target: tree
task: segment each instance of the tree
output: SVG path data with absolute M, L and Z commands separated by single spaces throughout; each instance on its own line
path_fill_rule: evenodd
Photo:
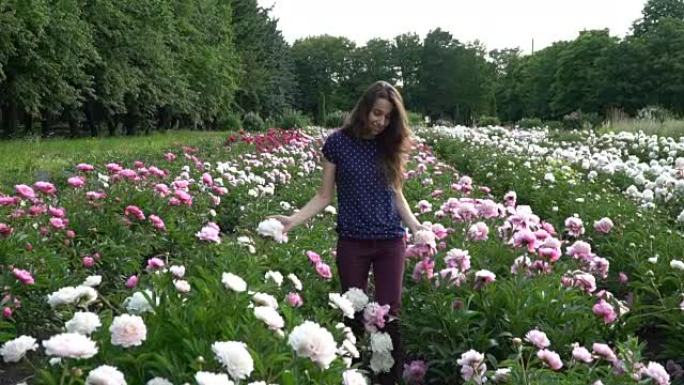
M 655 28 L 663 19 L 670 18 L 677 20 L 684 21 L 684 0 L 649 0 L 645 5 L 642 11 L 642 17 L 634 22 L 632 27 L 635 36 L 642 36 Z

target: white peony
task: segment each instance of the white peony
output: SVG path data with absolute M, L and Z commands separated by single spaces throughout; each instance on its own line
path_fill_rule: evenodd
M 278 307 L 278 303 L 276 298 L 268 294 L 259 292 L 253 295 L 252 299 L 256 304 L 266 306 L 273 307 L 271 308 L 277 309 Z
M 358 288 L 352 287 L 348 291 L 344 293 L 344 297 L 346 297 L 353 305 L 356 312 L 362 311 L 369 302 L 369 298 L 364 291 Z
M 101 326 L 101 322 L 97 314 L 90 312 L 76 312 L 71 320 L 67 321 L 65 325 L 66 329 L 69 333 L 76 333 L 84 335 L 89 335 L 99 328 Z
M 392 341 L 388 333 L 382 332 L 371 333 L 371 350 L 374 352 L 390 352 L 393 350 L 393 346 Z
M 184 277 L 185 273 L 185 267 L 181 265 L 182 266 L 177 265 L 173 265 L 171 266 L 170 266 L 169 270 L 174 277 L 180 279 Z
M 232 290 L 236 292 L 243 292 L 247 290 L 247 285 L 245 281 L 240 277 L 234 274 L 230 273 L 223 273 L 222 278 L 222 282 L 227 289 Z
M 2 355 L 4 362 L 8 363 L 20 361 L 26 354 L 29 350 L 36 351 L 38 347 L 38 345 L 35 338 L 23 335 L 19 337 L 4 343 L 0 349 L 0 355 Z
M 46 355 L 55 356 L 63 358 L 74 358 L 79 359 L 86 358 L 90 358 L 97 354 L 98 349 L 94 341 L 88 337 L 77 333 L 62 333 L 42 342 Z
M 154 308 L 151 301 L 154 296 L 153 292 L 150 290 L 145 290 L 144 293 L 139 291 L 134 293 L 132 296 L 126 298 L 123 303 L 129 313 L 138 314 L 142 314 L 146 312 L 153 312 Z M 156 299 L 156 305 L 159 305 L 159 296 Z
M 127 385 L 124 376 L 117 368 L 110 366 L 106 365 L 102 365 L 90 371 L 86 379 L 86 385 Z
M 180 279 L 176 280 L 174 280 L 174 285 L 177 291 L 181 293 L 186 293 L 190 292 L 191 288 L 191 287 L 188 281 Z
M 279 287 L 282 285 L 284 278 L 282 274 L 278 271 L 271 271 L 269 270 L 265 275 L 265 280 L 272 280 Z
M 316 323 L 311 321 L 307 321 L 295 327 L 290 334 L 288 339 L 288 343 L 299 357 L 308 357 L 322 368 L 327 369 L 336 356 L 336 345 L 332 334 L 327 330 Z
M 93 275 L 88 277 L 87 277 L 82 286 L 93 287 L 95 287 L 100 285 L 102 281 L 102 276 L 98 275 Z
M 374 351 L 371 358 L 370 362 L 370 366 L 374 373 L 389 372 L 394 364 L 394 360 L 392 356 L 389 352 L 385 352 L 379 351 L 378 352 Z
M 254 363 L 245 343 L 237 341 L 226 341 L 224 342 L 215 342 L 212 346 L 212 350 L 216 356 L 217 360 L 224 366 L 231 377 L 236 380 L 241 380 L 249 377 L 254 368 Z
M 355 369 L 347 370 L 343 373 L 343 385 L 367 385 L 368 383 L 365 377 L 359 371 Z
M 329 305 L 336 309 L 340 309 L 343 313 L 345 317 L 354 319 L 355 308 L 353 304 L 350 300 L 343 296 L 337 293 L 328 293 L 329 301 Z
M 254 309 L 254 313 L 256 318 L 264 322 L 270 329 L 275 330 L 282 329 L 284 326 L 284 320 L 278 312 L 273 307 L 267 306 L 256 306 Z
M 148 385 L 172 385 L 174 384 L 167 379 L 162 377 L 154 377 L 145 384 Z
M 285 243 L 288 241 L 288 237 L 286 233 L 283 233 L 284 228 L 283 224 L 279 221 L 273 218 L 269 218 L 259 223 L 257 230 L 258 233 L 264 236 L 273 237 L 277 243 Z
M 234 385 L 234 383 L 228 379 L 227 374 L 221 373 L 218 374 L 216 373 L 200 371 L 195 374 L 195 379 L 198 385 Z
M 286 277 L 293 283 L 293 284 L 296 290 L 301 291 L 303 288 L 303 286 L 300 280 L 299 279 L 295 274 L 291 273 Z
M 136 315 L 123 314 L 114 318 L 110 327 L 109 330 L 111 334 L 111 344 L 124 347 L 140 346 L 146 338 L 147 332 L 146 326 L 142 318 Z

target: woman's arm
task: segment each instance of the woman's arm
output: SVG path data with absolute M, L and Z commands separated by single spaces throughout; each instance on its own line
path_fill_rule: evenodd
M 335 173 L 336 165 L 324 159 L 323 162 L 323 169 L 321 185 L 315 195 L 310 199 L 308 203 L 297 212 L 290 216 L 275 215 L 271 217 L 279 220 L 284 226 L 283 232 L 286 232 L 307 220 L 318 213 L 330 204 L 335 191 Z
M 395 191 L 395 204 L 398 212 L 404 224 L 409 227 L 410 231 L 414 234 L 422 228 L 422 224 L 416 218 L 406 200 L 401 189 Z

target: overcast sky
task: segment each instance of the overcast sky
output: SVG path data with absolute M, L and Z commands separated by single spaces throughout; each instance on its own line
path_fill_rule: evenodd
M 347 37 L 362 46 L 371 38 L 378 37 L 389 39 L 406 32 L 416 32 L 423 39 L 427 32 L 438 27 L 451 32 L 454 37 L 463 42 L 478 39 L 486 45 L 487 49 L 520 47 L 526 53 L 530 52 L 533 38 L 535 51 L 543 48 L 558 40 L 573 40 L 582 29 L 598 29 L 609 28 L 611 35 L 622 37 L 629 32 L 632 22 L 640 17 L 645 0 L 415 0 L 258 0 L 259 5 L 266 7 L 275 6 L 271 15 L 279 20 L 279 27 L 289 44 L 302 37 L 325 34 Z

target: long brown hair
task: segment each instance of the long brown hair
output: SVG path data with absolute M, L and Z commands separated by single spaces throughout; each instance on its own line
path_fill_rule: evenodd
M 359 99 L 342 127 L 343 131 L 349 135 L 358 138 L 368 137 L 371 133 L 369 127 L 368 116 L 378 98 L 387 99 L 393 106 L 390 115 L 389 125 L 376 137 L 379 143 L 381 159 L 381 163 L 387 183 L 395 190 L 400 189 L 403 184 L 403 175 L 406 155 L 409 151 L 411 132 L 408 122 L 407 116 L 400 93 L 390 83 L 383 81 L 375 81 Z

